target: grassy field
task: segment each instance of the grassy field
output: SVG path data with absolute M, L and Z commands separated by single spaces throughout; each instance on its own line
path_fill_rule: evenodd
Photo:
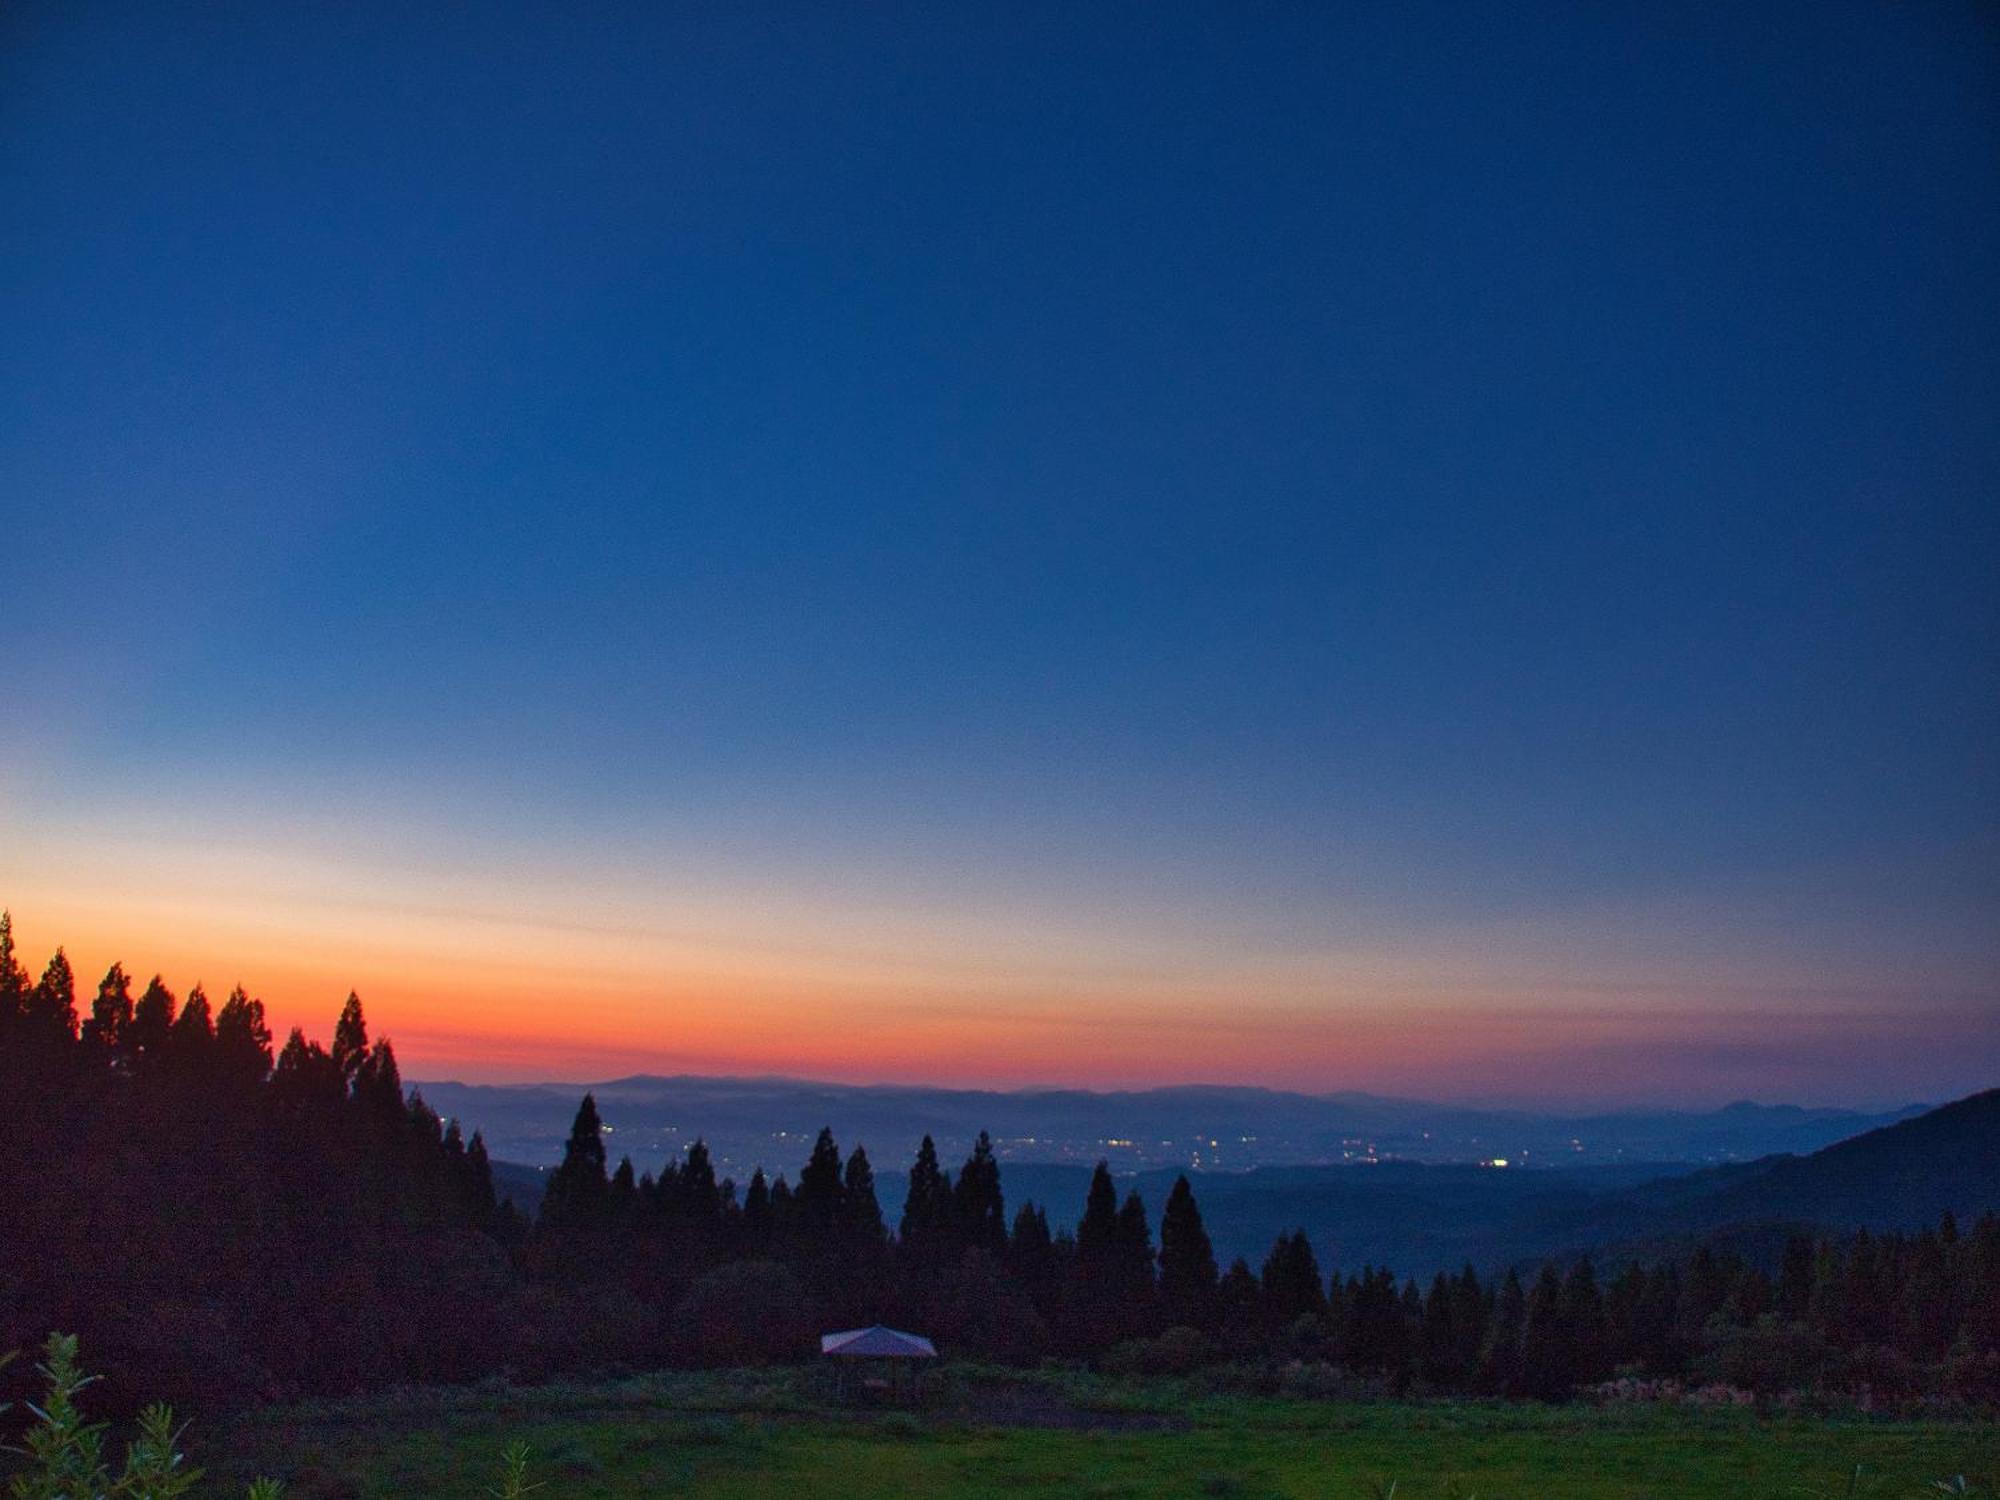
M 294 1500 L 488 1496 L 498 1483 L 506 1444 L 525 1440 L 540 1500 L 621 1500 L 625 1497 L 992 1497 L 1037 1494 L 1089 1497 L 1378 1497 L 1394 1489 L 1396 1500 L 1742 1500 L 1746 1497 L 1932 1497 L 1962 1474 L 1971 1494 L 2000 1495 L 2000 1431 L 1990 1424 L 1758 1417 L 1753 1412 L 1332 1403 L 1192 1395 L 1166 1382 L 1126 1385 L 1074 1376 L 1021 1380 L 947 1379 L 943 1401 L 923 1413 L 850 1413 L 829 1405 L 794 1371 L 713 1376 L 656 1376 L 606 1384 L 420 1392 L 351 1403 L 271 1410 L 211 1429 L 195 1454 L 221 1476 L 261 1471 L 290 1479 Z

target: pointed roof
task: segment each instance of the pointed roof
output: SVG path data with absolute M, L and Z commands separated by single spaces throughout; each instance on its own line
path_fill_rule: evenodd
M 937 1353 L 932 1341 L 924 1337 L 891 1329 L 879 1324 L 869 1327 L 822 1335 L 820 1352 L 827 1356 L 884 1358 L 937 1358 Z

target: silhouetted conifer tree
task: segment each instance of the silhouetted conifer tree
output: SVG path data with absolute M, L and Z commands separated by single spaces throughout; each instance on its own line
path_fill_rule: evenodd
M 470 1215 L 469 1222 L 475 1227 L 486 1228 L 492 1221 L 496 1207 L 494 1183 L 488 1151 L 480 1132 L 475 1131 L 465 1149 L 463 1178 Z
M 1085 1210 L 1076 1231 L 1076 1251 L 1079 1271 L 1086 1281 L 1101 1281 L 1107 1278 L 1116 1254 L 1118 1238 L 1118 1201 L 1114 1182 L 1106 1161 L 1100 1160 L 1095 1167 L 1087 1192 Z
M 376 1042 L 369 1048 L 352 1080 L 353 1097 L 362 1104 L 378 1119 L 400 1115 L 404 1105 L 399 1070 L 391 1043 L 385 1038 Z
M 635 1170 L 629 1156 L 621 1157 L 619 1164 L 610 1176 L 606 1196 L 607 1224 L 616 1227 L 628 1227 L 637 1219 L 638 1195 Z
M 705 1265 L 715 1258 L 723 1242 L 725 1199 L 723 1188 L 717 1181 L 710 1152 L 704 1140 L 698 1137 L 690 1146 L 675 1176 L 671 1192 L 661 1194 L 674 1199 L 678 1216 L 677 1226 L 682 1253 L 691 1264 Z
M 1317 1259 L 1309 1240 L 1302 1229 L 1278 1237 L 1262 1268 L 1262 1300 L 1266 1326 L 1276 1333 L 1290 1327 L 1302 1314 L 1322 1315 L 1327 1309 L 1326 1293 Z
M 74 977 L 65 952 L 60 946 L 47 965 L 40 980 L 26 998 L 24 1017 L 24 1033 L 35 1042 L 45 1045 L 61 1045 L 76 1041 L 78 1026 Z
M 240 985 L 233 989 L 215 1021 L 217 1063 L 227 1075 L 247 1082 L 261 1082 L 273 1067 L 272 1039 L 261 1000 L 251 998 Z
M 826 1253 L 838 1243 L 843 1193 L 841 1157 L 830 1128 L 823 1128 L 819 1133 L 809 1160 L 801 1172 L 794 1199 L 799 1230 L 812 1253 Z
M 1219 1280 L 1217 1296 L 1220 1327 L 1240 1345 L 1248 1347 L 1262 1319 L 1261 1285 L 1245 1258 L 1237 1257 Z
M 1128 1305 L 1143 1322 L 1156 1286 L 1154 1275 L 1155 1256 L 1148 1217 L 1141 1197 L 1136 1189 L 1129 1192 L 1119 1210 L 1116 1229 L 1115 1258 L 1117 1283 Z
M 1165 1322 L 1204 1330 L 1214 1325 L 1219 1277 L 1213 1249 L 1188 1179 L 1181 1174 L 1171 1190 L 1164 1209 L 1160 1237 L 1160 1292 Z
M 1055 1305 L 1058 1272 L 1056 1252 L 1046 1213 L 1031 1201 L 1024 1201 L 1015 1216 L 1007 1254 L 1008 1269 L 1045 1318 L 1051 1315 Z
M 129 978 L 120 963 L 113 963 L 101 982 L 93 1002 L 91 1017 L 82 1024 L 80 1039 L 92 1064 L 101 1066 L 109 1062 L 122 1047 L 132 1023 L 133 1009 Z
M 171 1028 L 169 1047 L 173 1054 L 187 1063 L 198 1065 L 209 1058 L 216 1038 L 210 1003 L 201 985 L 197 983 L 191 990 Z
M 275 1098 L 290 1106 L 307 1106 L 327 1110 L 337 1107 L 344 1098 L 344 1088 L 341 1076 L 330 1055 L 317 1043 L 308 1040 L 301 1028 L 294 1027 L 277 1059 L 272 1077 Z
M 126 1038 L 122 1050 L 141 1063 L 159 1058 L 168 1046 L 177 1010 L 176 998 L 157 973 L 150 981 L 134 1007 L 129 1025 L 124 1029 Z
M 345 1087 L 351 1090 L 368 1060 L 369 1040 L 362 1006 L 357 993 L 351 991 L 344 1004 L 336 1026 L 330 1055 Z
M 875 1189 L 873 1173 L 864 1149 L 858 1144 L 848 1158 L 844 1172 L 841 1208 L 843 1238 L 856 1254 L 873 1254 L 886 1243 L 886 1228 Z
M 933 1139 L 926 1133 L 921 1142 L 909 1175 L 909 1184 L 898 1234 L 900 1248 L 906 1258 L 916 1265 L 935 1265 L 955 1258 L 952 1228 L 952 1189 L 949 1177 L 941 1171 Z
M 962 1167 L 952 1194 L 952 1216 L 959 1246 L 983 1249 L 998 1258 L 1005 1253 L 1007 1232 L 999 1168 L 988 1133 L 981 1130 L 972 1152 Z
M 606 1173 L 606 1154 L 602 1138 L 602 1123 L 592 1094 L 587 1093 L 581 1102 L 566 1144 L 563 1159 L 547 1181 L 538 1224 L 553 1229 L 596 1228 L 603 1222 L 609 1188 Z
M 754 1170 L 745 1194 L 741 1223 L 743 1250 L 747 1258 L 759 1258 L 769 1254 L 772 1238 L 772 1216 L 770 1188 L 762 1167 Z

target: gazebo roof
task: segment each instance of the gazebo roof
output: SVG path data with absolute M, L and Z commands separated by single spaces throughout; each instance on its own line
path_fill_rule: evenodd
M 878 1324 L 869 1327 L 822 1335 L 821 1351 L 824 1356 L 874 1358 L 928 1359 L 938 1357 L 931 1339 L 891 1329 Z

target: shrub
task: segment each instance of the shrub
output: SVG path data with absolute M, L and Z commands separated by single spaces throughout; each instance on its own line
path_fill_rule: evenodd
M 155 1402 L 140 1414 L 138 1435 L 128 1446 L 122 1471 L 114 1478 L 104 1455 L 105 1423 L 85 1421 L 79 1397 L 94 1380 L 82 1372 L 75 1335 L 51 1334 L 44 1363 L 36 1367 L 48 1385 L 42 1405 L 29 1404 L 36 1419 L 25 1434 L 20 1452 L 27 1461 L 25 1470 L 12 1479 L 10 1491 L 15 1500 L 175 1500 L 193 1490 L 201 1471 L 186 1466 L 179 1442 L 183 1429 L 176 1425 L 172 1408 Z M 258 1480 L 249 1487 L 249 1500 L 278 1500 L 282 1488 L 274 1481 Z
M 1214 1362 L 1217 1356 L 1215 1345 L 1208 1336 L 1192 1328 L 1177 1325 L 1152 1339 L 1132 1340 L 1117 1345 L 1104 1356 L 1100 1364 L 1107 1373 L 1126 1376 L 1186 1375 Z

